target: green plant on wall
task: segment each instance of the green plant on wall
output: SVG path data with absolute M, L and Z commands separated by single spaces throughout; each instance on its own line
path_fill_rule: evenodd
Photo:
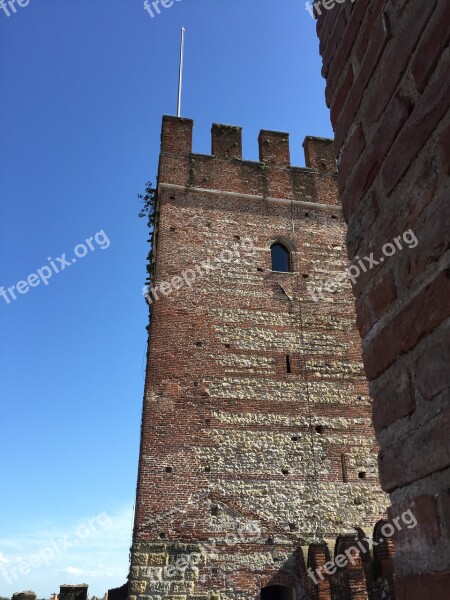
M 139 214 L 139 218 L 143 218 L 147 219 L 147 223 L 150 235 L 150 250 L 148 256 L 147 272 L 148 276 L 146 284 L 150 284 L 153 270 L 153 263 L 152 256 L 155 239 L 155 225 L 156 217 L 157 195 L 157 190 L 153 187 L 151 181 L 146 182 L 144 194 L 137 194 L 138 198 L 142 204 Z
M 138 194 L 138 198 L 143 205 L 139 213 L 139 218 L 147 218 L 148 226 L 150 230 L 153 230 L 155 223 L 156 210 L 157 190 L 153 188 L 152 184 L 149 180 L 145 186 L 145 190 L 144 194 Z

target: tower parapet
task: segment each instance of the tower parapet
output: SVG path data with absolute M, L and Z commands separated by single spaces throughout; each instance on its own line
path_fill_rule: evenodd
M 289 133 L 264 130 L 260 132 L 258 140 L 260 162 L 242 159 L 242 128 L 229 125 L 213 124 L 211 133 L 212 151 L 211 155 L 193 153 L 192 146 L 194 121 L 166 115 L 163 119 L 159 181 L 167 184 L 211 190 L 232 192 L 271 198 L 319 203 L 341 209 L 335 191 L 336 165 L 330 149 L 333 141 L 321 138 L 307 137 L 304 143 L 307 168 L 290 165 Z

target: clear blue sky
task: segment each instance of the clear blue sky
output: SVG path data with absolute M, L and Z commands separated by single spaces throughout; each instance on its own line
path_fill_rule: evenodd
M 136 197 L 148 179 L 155 180 L 162 114 L 175 114 L 179 34 L 182 23 L 187 27 L 183 116 L 195 119 L 194 151 L 210 153 L 210 127 L 213 121 L 244 126 L 244 158 L 257 159 L 257 136 L 260 128 L 290 131 L 293 164 L 304 165 L 301 144 L 305 135 L 331 136 L 315 27 L 301 0 L 182 0 L 153 19 L 144 11 L 143 0 L 34 0 L 9 17 L 0 9 L 1 131 L 0 286 L 11 287 L 48 263 L 48 257 L 74 257 L 74 247 L 103 229 L 106 235 L 98 238 L 104 249 L 92 239 L 86 255 L 48 280 L 8 301 L 0 297 L 1 336 L 0 537 L 0 566 L 29 570 L 10 583 L 0 574 L 0 595 L 9 596 L 16 590 L 32 589 L 45 598 L 62 583 L 89 582 L 91 594 L 102 594 L 108 588 L 126 581 L 136 478 L 146 342 L 147 309 L 141 294 L 146 275 L 147 235 L 144 221 L 138 219 L 139 204 Z M 42 554 L 53 542 L 54 555 L 42 565 L 26 568 L 33 553 Z M 94 522 L 86 536 L 87 522 Z M 66 536 L 71 548 L 61 542 Z

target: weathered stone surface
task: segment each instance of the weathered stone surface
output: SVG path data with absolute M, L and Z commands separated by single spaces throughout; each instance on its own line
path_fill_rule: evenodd
M 340 166 L 338 177 L 345 218 L 348 223 L 347 246 L 350 260 L 372 255 L 383 260 L 359 277 L 354 286 L 365 369 L 374 397 L 373 418 L 381 448 L 379 465 L 384 490 L 390 491 L 394 508 L 417 510 L 418 526 L 403 531 L 396 555 L 396 599 L 449 598 L 450 545 L 434 500 L 446 498 L 449 485 L 450 448 L 448 443 L 450 382 L 449 370 L 450 214 L 449 192 L 450 184 L 450 4 L 447 0 L 413 1 L 403 0 L 359 0 L 355 3 L 334 1 L 332 8 L 317 15 L 324 76 L 327 80 L 326 97 L 330 107 L 336 135 L 335 154 Z M 383 248 L 394 243 L 394 252 L 380 254 Z M 402 246 L 408 238 L 414 243 Z
M 59 600 L 87 600 L 88 588 L 88 584 L 80 584 L 78 585 L 61 585 L 60 587 Z
M 32 591 L 26 591 L 22 592 L 13 593 L 12 600 L 36 600 L 36 593 Z

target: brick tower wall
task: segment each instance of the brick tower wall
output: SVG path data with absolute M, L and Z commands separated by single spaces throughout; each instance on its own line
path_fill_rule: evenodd
M 450 598 L 450 411 L 449 400 L 450 378 L 449 360 L 450 336 L 450 197 L 450 2 L 446 0 L 359 0 L 340 4 L 332 2 L 321 8 L 318 24 L 324 76 L 327 80 L 326 96 L 336 136 L 335 151 L 339 166 L 339 183 L 348 230 L 347 243 L 349 257 L 373 255 L 380 257 L 382 246 L 411 228 L 419 243 L 414 248 L 399 251 L 361 277 L 354 289 L 366 372 L 374 400 L 373 420 L 380 445 L 380 477 L 383 488 L 391 494 L 393 517 L 409 507 L 417 514 L 418 527 L 404 532 L 397 540 L 396 569 L 398 598 L 412 600 L 428 597 L 438 600 Z
M 386 497 L 378 487 L 377 450 L 371 426 L 370 402 L 361 359 L 350 286 L 345 279 L 317 291 L 319 285 L 345 269 L 344 225 L 337 194 L 332 141 L 316 138 L 305 139 L 306 169 L 290 166 L 288 134 L 262 130 L 259 140 L 260 162 L 242 161 L 241 131 L 238 127 L 212 126 L 212 156 L 192 153 L 192 120 L 164 117 L 158 188 L 158 212 L 154 239 L 150 334 L 130 583 L 130 596 L 175 597 L 180 600 L 211 596 L 256 598 L 263 586 L 279 583 L 301 590 L 300 547 L 321 539 L 335 540 L 338 534 L 354 532 L 356 525 L 370 531 L 385 511 Z M 281 239 L 291 251 L 292 274 L 271 271 L 271 242 Z

